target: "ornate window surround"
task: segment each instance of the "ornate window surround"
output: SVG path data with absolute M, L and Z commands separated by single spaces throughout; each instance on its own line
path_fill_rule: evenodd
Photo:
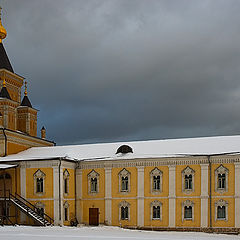
M 130 183 L 131 173 L 127 170 L 124 168 L 119 172 L 118 176 L 119 174 L 119 192 L 122 193 L 128 193 L 130 192 L 130 188 L 131 184 Z M 122 177 L 128 177 L 128 189 L 126 190 L 122 190 Z
M 215 202 L 215 221 L 228 221 L 228 202 L 222 199 L 221 199 Z M 221 206 L 225 206 L 225 212 L 226 210 L 225 214 L 225 218 L 222 218 L 218 219 L 217 217 L 217 213 L 218 207 L 223 207 Z
M 69 221 L 69 204 L 66 200 L 63 205 L 64 211 L 64 221 L 68 221 Z M 67 210 L 67 220 L 66 219 L 65 212 L 66 214 L 66 208 Z
M 194 185 L 195 181 L 194 182 L 195 175 L 195 171 L 191 168 L 188 166 L 182 171 L 182 192 L 186 194 L 190 194 L 190 193 L 194 192 L 194 187 L 195 183 Z M 185 178 L 186 174 L 187 176 L 192 175 L 192 189 L 186 189 L 185 186 Z
M 100 177 L 99 173 L 97 173 L 94 169 L 87 175 L 88 177 L 88 194 L 91 195 L 95 195 L 95 194 L 99 193 L 99 177 Z M 97 180 L 97 187 L 96 191 L 92 191 L 91 188 L 91 179 L 93 179 L 96 178 Z
M 123 220 L 124 221 L 130 221 L 130 203 L 128 203 L 128 202 L 124 200 L 125 201 L 120 202 L 119 205 L 119 221 Z M 128 207 L 128 219 L 121 219 L 121 208 L 124 207 Z
M 150 184 L 151 193 L 154 194 L 158 194 L 162 192 L 163 172 L 156 167 L 150 172 L 150 182 L 151 186 Z M 159 191 L 158 189 L 154 189 L 153 187 L 154 181 L 154 176 L 160 176 L 160 187 Z
M 191 200 L 187 200 L 183 202 L 182 203 L 182 222 L 187 220 L 187 221 L 191 220 L 189 221 L 194 221 L 194 202 L 190 201 Z M 192 207 L 192 218 L 185 218 L 184 215 L 185 207 Z
M 39 209 L 43 209 L 45 214 L 45 204 L 44 204 L 41 202 L 37 202 L 35 205 L 36 208 Z
M 65 169 L 63 173 L 63 178 L 64 182 L 63 187 L 63 192 L 66 197 L 69 193 L 69 179 L 70 175 L 67 169 Z M 67 184 L 67 192 L 65 192 L 65 184 Z
M 46 174 L 42 171 L 39 169 L 33 174 L 34 180 L 34 194 L 38 196 L 42 196 L 45 195 L 45 180 Z M 37 180 L 38 178 L 42 178 L 43 180 L 43 192 L 37 192 Z
M 152 203 L 151 201 L 150 207 L 151 211 L 151 215 L 149 216 L 151 216 L 151 220 L 158 220 L 162 221 L 162 203 L 160 201 L 156 200 L 155 199 Z M 160 209 L 160 218 L 153 218 L 153 207 L 158 207 L 159 205 Z
M 215 169 L 215 192 L 217 192 L 221 194 L 225 192 L 228 192 L 228 178 L 229 170 L 221 164 L 218 168 Z M 225 188 L 218 188 L 218 174 L 225 174 Z

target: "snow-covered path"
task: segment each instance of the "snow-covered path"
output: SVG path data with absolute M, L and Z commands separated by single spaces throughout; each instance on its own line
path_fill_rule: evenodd
M 96 240 L 104 240 L 102 239 L 111 240 L 117 240 L 121 239 L 126 240 L 147 240 L 145 239 L 152 240 L 191 240 L 195 239 L 202 240 L 225 240 L 236 239 L 240 240 L 240 236 L 215 234 L 195 233 L 168 232 L 155 232 L 141 231 L 127 230 L 121 229 L 117 227 L 83 227 L 79 228 L 61 227 L 30 227 L 20 226 L 16 227 L 6 226 L 4 227 L 0 227 L 0 240 L 61 240 L 66 240 L 70 239 L 77 240 L 87 240 L 91 239 Z

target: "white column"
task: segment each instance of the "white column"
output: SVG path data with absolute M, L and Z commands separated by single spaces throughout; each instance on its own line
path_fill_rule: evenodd
M 175 185 L 175 178 L 176 166 L 169 166 L 169 227 L 175 227 L 175 211 L 176 213 L 175 208 L 175 203 L 176 197 L 175 190 L 176 186 Z
M 235 226 L 236 228 L 240 228 L 240 163 L 234 163 L 235 167 Z
M 22 164 L 21 162 L 20 169 L 20 180 L 21 196 L 24 198 L 26 198 L 26 164 L 24 161 Z M 20 218 L 21 224 L 27 223 L 26 222 L 26 213 L 25 215 L 22 211 L 20 214 Z
M 106 167 L 108 168 L 105 168 L 105 222 L 107 225 L 111 225 L 112 221 L 112 183 L 111 179 L 112 177 L 112 169 L 110 167 Z
M 137 188 L 137 205 L 138 209 L 137 213 L 137 226 L 140 227 L 144 226 L 144 166 L 140 166 L 138 167 L 137 168 L 138 177 Z
M 208 227 L 208 192 L 208 164 L 201 164 L 201 227 Z
M 78 221 L 78 223 L 82 223 L 82 211 L 81 207 L 82 193 L 82 169 L 76 169 L 76 212 L 77 216 L 76 217 Z
M 54 224 L 57 225 L 63 225 L 63 188 L 62 190 L 63 182 L 63 170 L 60 166 L 60 180 L 59 177 L 59 166 L 54 166 L 53 169 L 53 177 L 54 197 Z M 59 189 L 60 191 L 60 199 L 59 196 Z M 59 211 L 59 206 L 60 208 L 61 214 Z M 60 183 L 60 188 L 59 186 Z M 60 200 L 60 205 L 59 203 Z

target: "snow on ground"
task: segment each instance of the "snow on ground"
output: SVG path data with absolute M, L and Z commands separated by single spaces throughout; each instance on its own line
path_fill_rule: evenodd
M 78 228 L 64 227 L 38 227 L 20 226 L 16 227 L 8 226 L 0 227 L 0 239 L 3 240 L 69 240 L 67 239 L 76 240 L 91 240 L 89 239 L 98 240 L 121 240 L 119 239 L 128 240 L 174 240 L 195 240 L 193 239 L 202 240 L 233 240 L 237 239 L 240 240 L 240 236 L 231 235 L 215 234 L 200 233 L 186 232 L 155 232 L 149 231 L 129 230 L 123 229 L 116 227 L 82 227 Z

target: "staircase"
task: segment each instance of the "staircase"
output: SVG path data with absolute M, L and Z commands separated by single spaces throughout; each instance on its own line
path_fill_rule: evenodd
M 28 201 L 16 193 L 15 195 L 14 195 L 10 193 L 9 196 L 9 201 L 10 201 L 23 212 L 27 215 L 29 216 L 36 222 L 43 226 L 50 226 L 52 225 L 54 221 L 51 217 L 44 213 L 41 214 L 38 212 L 36 207 Z

